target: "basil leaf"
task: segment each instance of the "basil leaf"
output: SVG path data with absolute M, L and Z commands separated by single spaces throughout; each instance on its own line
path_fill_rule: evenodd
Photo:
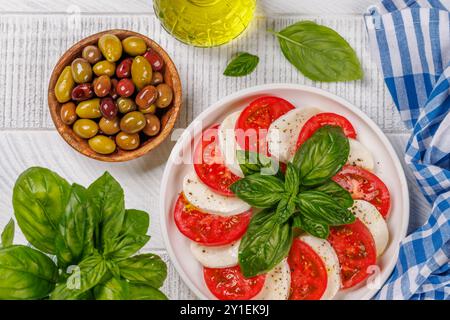
M 277 212 L 265 210 L 253 216 L 246 233 L 242 238 L 239 249 L 239 262 L 242 272 L 245 277 L 252 277 L 269 271 L 279 263 L 288 253 L 290 249 L 292 241 L 292 229 L 288 223 L 279 224 Z
M 28 241 L 36 248 L 48 254 L 56 254 L 55 241 L 59 222 L 63 214 L 67 201 L 70 190 L 70 186 L 68 182 L 55 173 L 45 168 L 33 167 L 23 172 L 16 181 L 13 192 L 13 202 L 14 212 L 18 225 Z
M 157 289 L 147 285 L 136 283 L 129 283 L 129 300 L 166 300 L 168 299 L 162 292 Z
M 317 222 L 306 217 L 301 215 L 296 215 L 293 219 L 293 227 L 299 228 L 312 235 L 313 236 L 324 239 L 327 239 L 329 235 L 330 229 L 329 231 L 329 226 L 326 224 Z
M 121 230 L 125 214 L 124 197 L 124 193 L 122 188 L 118 182 L 106 171 L 102 176 L 91 184 L 88 189 L 90 195 L 93 203 L 96 207 L 98 212 L 98 230 L 96 230 L 96 247 L 100 249 L 100 251 L 105 250 L 107 251 L 111 249 L 116 238 L 119 234 Z
M 354 222 L 355 217 L 351 211 L 346 208 L 344 208 L 331 197 L 324 193 L 310 190 L 310 191 L 301 192 L 297 197 L 297 205 L 300 213 L 307 218 L 314 221 L 322 224 L 326 224 L 334 226 L 339 225 L 348 224 Z
M 295 195 L 293 196 L 284 196 L 278 204 L 276 211 L 278 222 L 279 223 L 281 224 L 285 222 L 295 213 L 296 209 L 296 200 Z
M 261 208 L 268 208 L 273 206 L 279 202 L 284 191 L 284 185 L 282 181 L 276 177 L 272 176 L 267 176 L 257 173 L 239 180 L 232 184 L 230 188 L 236 195 L 238 197 L 254 207 Z
M 289 193 L 295 195 L 298 193 L 300 184 L 300 178 L 298 169 L 292 164 L 288 162 L 287 166 L 285 178 L 285 191 Z
M 54 289 L 58 276 L 58 270 L 56 266 L 50 258 L 44 254 L 32 248 L 20 245 L 14 245 L 0 249 L 0 300 L 35 299 L 41 299 L 46 297 Z
M 316 186 L 326 182 L 338 172 L 347 161 L 349 153 L 349 143 L 341 127 L 327 125 L 320 128 L 307 140 L 305 141 L 296 153 L 292 162 L 294 166 L 298 168 L 300 175 L 301 184 L 305 186 Z
M 354 202 L 350 193 L 345 189 L 335 182 L 331 180 L 330 180 L 319 186 L 311 190 L 322 192 L 332 197 L 338 204 L 344 208 L 350 208 L 353 206 L 353 202 Z
M 56 254 L 59 266 L 66 266 L 79 263 L 83 257 L 92 253 L 94 249 L 93 244 L 93 236 L 96 218 L 96 212 L 95 208 L 92 204 L 86 189 L 78 184 L 73 184 L 69 195 L 69 199 L 58 227 L 58 233 L 55 240 L 56 250 Z
M 236 158 L 245 177 L 257 173 L 264 175 L 276 175 L 280 174 L 279 167 L 279 163 L 273 159 L 264 155 L 254 152 L 242 150 L 236 150 Z
M 156 288 L 160 288 L 167 276 L 167 267 L 165 263 L 159 256 L 152 254 L 141 254 L 143 255 L 138 255 L 119 262 L 118 265 L 120 269 L 121 276 L 126 279 L 132 282 L 139 282 L 144 283 Z
M 5 248 L 11 246 L 13 243 L 15 231 L 15 226 L 14 221 L 15 220 L 11 219 L 10 220 L 6 226 L 5 227 L 1 235 L 1 247 Z
M 226 68 L 223 74 L 226 76 L 238 77 L 247 75 L 253 72 L 256 68 L 259 62 L 259 57 L 245 52 L 240 53 L 233 59 L 231 61 Z
M 312 80 L 333 82 L 334 81 L 345 81 L 361 79 L 364 75 L 359 61 L 354 50 L 350 46 L 345 39 L 340 36 L 337 32 L 325 26 L 319 25 L 310 21 L 300 21 L 278 32 L 273 32 L 278 38 L 282 52 L 286 59 L 296 67 L 299 71 Z
M 92 290 L 90 290 L 76 294 L 74 294 L 72 290 L 68 290 L 67 287 L 66 283 L 58 283 L 55 288 L 50 294 L 50 300 L 90 300 L 95 299 L 93 295 Z
M 126 281 L 118 279 L 113 277 L 108 281 L 104 283 L 98 284 L 94 289 L 94 295 L 96 300 L 128 300 L 129 294 L 129 285 Z

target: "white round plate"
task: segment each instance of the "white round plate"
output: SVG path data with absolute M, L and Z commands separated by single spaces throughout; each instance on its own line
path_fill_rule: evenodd
M 334 112 L 342 115 L 349 119 L 357 131 L 359 141 L 371 151 L 375 161 L 375 173 L 384 181 L 391 193 L 391 211 L 387 221 L 390 234 L 390 240 L 385 252 L 378 260 L 379 270 L 374 270 L 374 274 L 369 277 L 370 281 L 354 288 L 339 292 L 335 299 L 370 299 L 387 279 L 393 270 L 398 254 L 399 243 L 406 235 L 409 217 L 409 199 L 406 179 L 400 162 L 392 146 L 380 128 L 366 115 L 358 108 L 343 99 L 325 91 L 311 87 L 289 84 L 269 84 L 250 88 L 237 92 L 222 99 L 205 110 L 195 119 L 183 133 L 173 149 L 167 163 L 162 180 L 160 194 L 160 220 L 165 244 L 173 264 L 184 281 L 193 292 L 201 299 L 215 299 L 204 283 L 202 268 L 190 251 L 190 241 L 179 232 L 173 220 L 173 208 L 178 195 L 182 188 L 182 179 L 189 170 L 193 170 L 190 150 L 200 136 L 202 129 L 221 122 L 226 116 L 235 111 L 241 110 L 256 98 L 267 95 L 274 95 L 287 100 L 297 107 L 315 106 L 326 112 Z M 191 160 L 187 164 L 181 160 L 181 155 L 186 159 Z

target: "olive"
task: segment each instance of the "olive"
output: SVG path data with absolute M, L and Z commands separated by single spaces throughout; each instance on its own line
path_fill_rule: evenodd
M 156 101 L 156 106 L 160 108 L 164 108 L 170 105 L 172 101 L 173 97 L 173 92 L 170 86 L 164 83 L 160 84 L 156 87 L 156 88 L 158 92 L 158 98 Z
M 98 62 L 102 59 L 102 55 L 98 47 L 94 45 L 89 45 L 85 47 L 82 52 L 82 57 L 86 60 L 91 64 L 94 64 Z
M 68 102 L 71 98 L 71 94 L 75 84 L 74 80 L 72 76 L 72 71 L 70 66 L 68 66 L 64 68 L 57 81 L 54 89 L 55 95 L 56 98 L 59 103 L 63 103 Z
M 92 68 L 88 61 L 82 58 L 78 58 L 74 60 L 73 60 L 71 65 L 73 78 L 76 83 L 86 83 L 91 81 L 92 79 Z
M 132 58 L 127 58 L 120 62 L 116 69 L 116 76 L 119 78 L 129 78 L 131 75 L 131 67 L 133 60 Z
M 164 82 L 163 75 L 159 72 L 153 72 L 152 78 L 151 85 L 153 85 L 155 86 Z
M 139 108 L 139 111 L 144 114 L 150 114 L 148 113 L 154 114 L 156 112 L 156 108 L 157 108 L 155 104 L 152 104 L 147 107 L 143 109 Z
M 115 63 L 110 62 L 106 60 L 102 60 L 104 61 L 97 62 L 93 67 L 93 70 L 94 72 L 97 76 L 106 75 L 110 77 L 111 77 L 114 75 L 116 67 Z
M 82 101 L 90 99 L 94 96 L 94 91 L 92 85 L 89 83 L 83 83 L 85 84 L 80 84 L 75 87 L 72 91 L 71 98 L 76 101 Z
M 113 135 L 119 132 L 120 130 L 120 122 L 118 118 L 117 117 L 110 120 L 104 117 L 100 119 L 99 124 L 100 129 L 104 134 L 109 135 Z
M 60 111 L 61 120 L 67 125 L 71 125 L 75 122 L 77 118 L 76 111 L 76 105 L 72 102 L 68 102 L 64 104 L 63 104 Z
M 110 62 L 115 62 L 119 60 L 121 58 L 122 54 L 122 44 L 119 38 L 116 36 L 112 34 L 106 34 L 102 36 L 101 36 L 98 42 L 98 46 L 106 60 Z
M 157 89 L 153 86 L 149 85 L 145 87 L 137 94 L 135 101 L 139 108 L 140 109 L 145 109 L 155 102 L 156 101 L 158 97 L 158 93 Z
M 129 97 L 134 94 L 135 88 L 133 82 L 129 79 L 124 78 L 126 79 L 121 79 L 118 83 L 116 89 L 117 93 L 122 97 Z
M 159 118 L 156 115 L 152 114 L 146 114 L 145 117 L 146 121 L 146 125 L 143 130 L 143 133 L 147 135 L 148 136 L 153 136 L 158 134 L 160 130 L 160 126 L 161 126 Z
M 100 110 L 104 118 L 110 119 L 114 119 L 116 116 L 118 112 L 118 108 L 114 101 L 111 97 L 106 97 L 101 100 L 100 106 Z
M 131 37 L 128 37 L 122 41 L 123 48 L 126 53 L 131 56 L 135 56 L 142 55 L 147 51 L 147 46 L 145 42 L 142 38 L 134 36 L 129 36 Z
M 128 98 L 124 98 L 120 97 L 122 98 L 117 99 L 117 105 L 120 112 L 124 114 L 130 112 L 134 111 L 138 108 L 137 107 L 135 103 L 132 99 Z
M 82 138 L 87 139 L 94 137 L 98 132 L 98 127 L 97 123 L 89 119 L 79 119 L 74 123 L 73 128 L 75 134 Z
M 94 80 L 93 85 L 95 94 L 99 97 L 103 97 L 107 96 L 110 92 L 111 88 L 111 81 L 108 75 L 102 75 L 101 76 L 95 79 Z
M 119 96 L 116 89 L 118 82 L 118 80 L 116 79 L 111 79 L 111 86 L 110 95 L 113 99 L 117 99 Z
M 145 58 L 141 56 L 138 56 L 134 58 L 131 68 L 131 71 L 132 79 L 138 90 L 140 90 L 147 85 L 151 84 L 152 74 L 152 68 L 150 64 Z
M 102 135 L 98 135 L 94 137 L 90 139 L 89 139 L 88 143 L 92 150 L 93 150 L 98 153 L 103 154 L 109 154 L 113 153 L 116 149 L 116 145 L 114 141 L 114 140 Z
M 151 65 L 154 71 L 159 71 L 162 69 L 164 65 L 164 61 L 160 55 L 155 51 L 151 49 L 149 49 L 144 55 L 144 56 Z
M 128 133 L 136 133 L 140 131 L 145 127 L 146 123 L 145 117 L 144 116 L 141 112 L 137 111 L 133 111 L 128 113 L 124 115 L 120 122 L 120 129 L 125 132 Z
M 88 119 L 100 118 L 102 115 L 100 109 L 100 99 L 98 98 L 94 98 L 96 99 L 87 100 L 79 103 L 76 109 L 76 111 L 77 115 L 81 118 Z
M 140 141 L 139 134 L 135 133 L 136 134 L 130 134 L 123 132 L 119 132 L 116 137 L 115 139 L 118 146 L 120 148 L 124 150 L 133 150 L 139 147 Z

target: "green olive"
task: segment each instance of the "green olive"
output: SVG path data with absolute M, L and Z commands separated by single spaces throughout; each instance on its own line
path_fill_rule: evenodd
M 146 120 L 144 116 L 141 112 L 137 111 L 133 111 L 128 113 L 124 115 L 120 122 L 120 129 L 126 133 L 130 133 L 130 134 L 139 132 L 140 131 L 144 128 L 146 124 Z
M 138 56 L 134 58 L 131 68 L 131 71 L 132 79 L 138 90 L 140 90 L 151 83 L 152 81 L 152 67 L 148 60 L 141 56 Z
M 98 132 L 98 127 L 97 123 L 92 120 L 88 119 L 79 119 L 74 123 L 73 128 L 75 134 L 82 138 L 87 139 L 94 137 Z
M 119 111 L 120 112 L 124 114 L 128 113 L 129 112 L 134 111 L 138 108 L 137 107 L 133 99 L 129 98 L 125 98 L 121 97 L 122 98 L 117 99 L 117 104 Z
M 130 134 L 123 132 L 119 132 L 116 137 L 115 139 L 118 146 L 120 148 L 124 150 L 133 150 L 139 147 L 140 141 L 139 134 L 135 133 L 136 134 Z
M 60 111 L 60 116 L 62 121 L 67 125 L 71 125 L 77 120 L 76 109 L 76 105 L 72 102 L 68 102 L 64 104 L 63 104 Z
M 58 102 L 63 103 L 68 102 L 71 98 L 71 94 L 75 84 L 74 80 L 72 76 L 72 71 L 70 66 L 66 66 L 63 70 L 58 79 L 54 89 L 55 95 Z
M 92 150 L 93 150 L 98 153 L 103 154 L 109 154 L 113 153 L 116 149 L 116 145 L 113 139 L 107 137 L 102 135 L 98 135 L 94 137 L 90 139 L 89 139 L 88 143 Z
M 92 79 L 92 68 L 88 61 L 82 58 L 78 58 L 74 60 L 73 61 L 71 65 L 72 73 L 73 78 L 76 83 L 86 83 L 91 81 Z
M 81 118 L 89 119 L 100 118 L 102 115 L 100 109 L 100 99 L 98 98 L 94 98 L 96 99 L 87 100 L 79 103 L 76 109 L 76 114 Z
M 102 55 L 98 47 L 94 45 L 89 45 L 85 47 L 82 52 L 82 57 L 87 60 L 90 64 L 94 64 L 98 62 L 102 59 Z
M 148 136 L 154 136 L 158 134 L 159 133 L 161 124 L 159 119 L 156 115 L 152 114 L 146 114 L 145 117 L 146 121 L 146 125 L 143 130 L 144 131 L 142 132 Z
M 131 56 L 135 56 L 142 55 L 147 51 L 147 46 L 145 42 L 142 38 L 135 36 L 131 36 L 129 37 L 128 37 L 122 41 L 123 48 L 126 53 Z
M 111 120 L 108 119 L 103 117 L 103 118 L 100 119 L 99 124 L 100 129 L 104 134 L 109 135 L 113 135 L 119 132 L 120 130 L 120 122 L 118 118 L 117 117 Z
M 155 103 L 157 107 L 161 108 L 165 108 L 169 106 L 171 104 L 173 97 L 173 93 L 172 88 L 168 85 L 164 83 L 161 84 L 160 84 L 156 87 L 158 94 L 158 98 Z
M 119 38 L 116 36 L 112 34 L 106 34 L 101 37 L 100 38 L 98 42 L 98 46 L 102 53 L 105 58 L 110 62 L 115 62 L 117 61 L 121 58 L 122 54 L 122 44 Z
M 104 61 L 97 62 L 93 67 L 93 72 L 98 76 L 106 75 L 110 77 L 111 77 L 115 74 L 116 64 L 112 62 L 106 61 L 108 60 L 102 60 Z

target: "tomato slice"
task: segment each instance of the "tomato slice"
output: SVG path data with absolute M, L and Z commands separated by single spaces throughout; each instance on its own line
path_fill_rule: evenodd
M 174 214 L 175 223 L 182 234 L 191 240 L 200 244 L 208 246 L 218 246 L 233 243 L 242 237 L 246 231 L 251 219 L 252 211 L 250 210 L 240 214 L 227 217 L 202 212 L 188 202 L 182 192 L 179 196 L 175 205 Z
M 260 275 L 250 278 L 245 278 L 242 273 L 239 266 L 224 268 L 208 268 L 204 267 L 204 278 L 207 286 L 213 295 L 222 300 L 247 300 L 256 296 L 262 289 L 264 285 L 266 275 Z
M 331 228 L 328 240 L 336 252 L 341 268 L 341 272 L 342 288 L 350 288 L 361 282 L 367 278 L 369 274 L 367 268 L 372 265 L 376 265 L 376 252 L 374 240 L 368 228 L 358 219 L 354 223 L 346 225 Z
M 271 123 L 289 111 L 295 108 L 293 105 L 284 99 L 272 96 L 265 96 L 252 101 L 241 113 L 236 124 L 236 136 L 238 144 L 245 150 L 256 152 L 266 155 L 268 155 L 268 149 L 266 139 L 267 131 Z
M 345 165 L 341 171 L 335 175 L 332 179 L 344 188 L 351 193 L 353 199 L 364 200 L 369 202 L 375 206 L 384 218 L 387 218 L 390 208 L 390 194 L 388 189 L 384 183 L 374 174 L 358 166 Z
M 327 283 L 327 273 L 325 265 L 321 258 L 309 245 L 297 238 L 293 242 L 288 258 L 288 263 L 291 270 L 291 289 L 290 300 L 317 300 L 321 298 L 326 289 Z
M 344 117 L 340 115 L 333 113 L 319 113 L 308 120 L 304 125 L 300 132 L 297 142 L 297 149 L 309 138 L 313 135 L 316 130 L 326 125 L 340 126 L 343 130 L 345 135 L 349 138 L 355 139 L 357 135 L 355 130 L 352 124 Z
M 226 166 L 222 155 L 218 146 L 218 124 L 216 124 L 204 131 L 202 135 L 202 139 L 197 146 L 194 153 L 194 168 L 200 180 L 217 193 L 228 196 L 235 196 L 229 188 L 233 183 L 240 179 L 237 175 L 233 174 Z

